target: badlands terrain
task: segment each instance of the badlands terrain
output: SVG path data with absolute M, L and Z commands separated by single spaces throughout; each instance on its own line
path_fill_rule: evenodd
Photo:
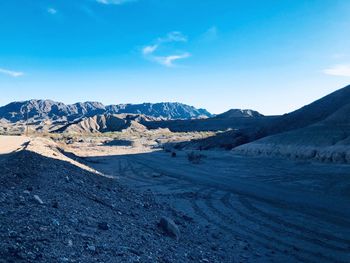
M 350 132 L 350 85 L 294 112 L 280 116 L 265 116 L 253 110 L 233 110 L 214 116 L 204 110 L 181 104 L 147 104 L 111 107 L 96 103 L 86 103 L 70 105 L 43 100 L 12 103 L 0 108 L 0 180 L 0 262 L 343 262 L 350 262 Z

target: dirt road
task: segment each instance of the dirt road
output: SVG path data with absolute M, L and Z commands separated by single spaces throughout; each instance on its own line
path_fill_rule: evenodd
M 204 152 L 208 156 L 199 164 L 193 164 L 188 161 L 185 152 L 179 152 L 176 158 L 171 158 L 168 153 L 158 152 L 129 155 L 97 157 L 91 157 L 87 159 L 92 166 L 102 172 L 115 176 L 119 176 L 121 181 L 136 188 L 155 192 L 160 202 L 170 203 L 176 211 L 184 212 L 197 223 L 206 226 L 208 230 L 208 243 L 213 239 L 220 239 L 221 246 L 214 249 L 222 249 L 230 253 L 236 253 L 238 262 L 350 262 L 350 171 L 349 166 L 341 165 L 316 164 L 290 161 L 281 159 L 244 157 L 223 152 Z

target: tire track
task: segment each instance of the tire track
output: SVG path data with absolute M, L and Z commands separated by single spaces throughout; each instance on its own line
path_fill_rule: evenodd
M 237 227 L 238 225 L 239 231 L 235 230 L 232 228 L 212 218 L 206 213 L 205 214 L 204 209 L 200 208 L 197 203 L 196 200 L 192 200 L 191 202 L 194 212 L 200 217 L 204 219 L 209 223 L 216 226 L 227 233 L 234 237 L 237 240 L 241 240 L 243 239 L 248 240 L 260 245 L 261 246 L 268 250 L 273 250 L 285 255 L 285 251 L 285 250 L 278 247 L 273 246 L 263 241 L 262 242 L 258 236 L 258 238 L 254 235 L 248 235 L 252 233 L 248 233 L 245 231 L 241 224 L 234 223 Z M 320 261 L 316 260 L 311 260 L 304 258 L 301 257 L 296 254 L 291 254 L 293 255 L 286 255 L 287 256 L 291 256 L 300 262 L 317 263 Z
M 299 225 L 291 223 L 281 219 L 275 215 L 272 215 L 265 212 L 252 205 L 246 198 L 240 197 L 242 198 L 239 198 L 240 203 L 247 209 L 253 213 L 260 215 L 260 216 L 265 218 L 268 220 L 284 226 L 290 228 L 292 228 L 299 231 L 303 233 L 307 233 L 314 236 L 319 237 L 321 237 L 326 240 L 331 240 L 335 242 L 343 244 L 343 245 L 346 244 L 346 246 L 350 247 L 350 240 L 345 239 L 332 235 L 325 233 L 317 232 Z M 228 200 L 229 196 L 224 196 L 223 199 L 223 203 L 224 201 L 226 204 L 230 204 Z M 232 210 L 236 208 L 231 205 Z
M 342 252 L 348 252 L 348 248 L 346 247 L 341 247 L 331 244 L 327 243 L 324 241 L 322 241 L 317 238 L 311 238 L 310 236 L 304 235 L 302 234 L 305 232 L 309 232 L 310 234 L 310 231 L 303 231 L 300 233 L 298 233 L 291 231 L 289 227 L 280 227 L 284 225 L 275 222 L 272 220 L 264 218 L 262 218 L 263 220 L 259 217 L 252 216 L 237 207 L 234 208 L 232 205 L 229 205 L 231 209 L 230 210 L 235 212 L 240 216 L 243 218 L 252 222 L 255 224 L 262 226 L 268 230 L 279 233 L 283 234 L 287 234 L 289 236 L 294 238 L 299 241 L 300 240 L 302 240 L 309 243 L 313 245 L 316 245 L 323 248 L 331 250 L 331 251 L 336 250 Z M 277 224 L 278 225 L 274 225 L 267 222 L 273 222 Z M 241 197 L 237 199 L 244 199 Z M 225 205 L 227 208 L 227 201 Z M 242 207 L 244 207 L 243 204 Z M 318 237 L 317 234 L 316 237 Z
M 238 222 L 253 222 L 254 226 L 258 226 L 258 229 L 260 230 L 262 225 L 266 230 L 266 226 L 261 222 L 253 218 L 253 220 L 241 212 L 236 208 L 234 211 L 244 220 L 232 220 L 231 216 L 226 215 L 215 207 L 212 202 L 213 198 L 206 198 L 205 201 L 206 205 L 212 210 L 214 214 L 220 218 L 225 224 L 232 225 L 232 224 L 239 225 L 242 230 L 244 229 L 247 233 L 252 234 L 253 236 L 262 238 L 264 240 L 268 241 L 269 244 L 274 243 L 278 245 L 282 245 L 288 249 L 292 249 L 294 246 L 298 252 L 305 254 L 303 255 L 309 257 L 311 256 L 317 258 L 322 258 L 330 262 L 341 262 L 329 257 L 325 255 L 320 254 L 311 250 L 305 249 L 303 247 L 299 247 L 284 240 L 275 237 L 269 236 L 264 231 L 260 231 L 256 230 L 251 227 L 248 227 L 248 225 L 244 225 Z M 276 229 L 272 229 L 272 232 L 282 232 L 281 229 L 274 228 Z
M 347 263 L 347 261 L 343 261 L 339 259 L 326 255 L 322 254 L 318 251 L 317 252 L 298 246 L 294 244 L 289 244 L 288 242 L 272 237 L 270 237 L 263 233 L 255 230 L 251 230 L 253 234 L 253 235 L 258 236 L 265 239 L 275 243 L 284 245 L 285 246 L 290 249 L 291 248 L 295 247 L 297 251 L 307 255 L 310 256 L 314 257 L 317 259 L 323 258 L 321 259 L 327 260 L 324 262 L 328 262 L 335 263 L 337 262 L 342 263 Z M 254 217 L 248 216 L 244 213 L 239 210 L 238 207 L 234 207 L 231 203 L 226 201 L 222 202 L 229 208 L 233 211 L 234 211 L 241 217 L 245 220 L 247 220 L 251 222 L 256 225 L 262 226 L 265 228 L 269 228 L 268 224 L 264 223 L 261 221 L 255 219 Z M 280 232 L 285 232 L 286 230 L 275 228 L 274 228 L 269 231 L 276 232 L 276 231 Z M 301 238 L 297 238 L 295 243 L 298 243 Z M 341 248 L 345 253 L 349 249 L 345 249 Z M 328 249 L 332 250 L 333 248 L 332 247 L 328 247 Z M 225 197 L 230 196 L 229 192 Z M 304 241 L 311 242 L 307 240 L 306 240 L 303 238 Z M 332 254 L 333 250 L 329 252 Z M 335 247 L 338 249 L 339 251 L 339 247 Z M 316 244 L 319 245 L 321 244 Z

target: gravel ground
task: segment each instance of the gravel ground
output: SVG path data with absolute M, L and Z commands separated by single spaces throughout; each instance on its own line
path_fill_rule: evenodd
M 206 228 L 195 224 L 193 219 L 173 210 L 165 204 L 160 204 L 156 202 L 151 192 L 135 192 L 120 184 L 117 179 L 108 178 L 80 168 L 68 162 L 46 157 L 31 151 L 25 150 L 11 154 L 0 155 L 0 193 L 0 262 L 186 262 L 234 262 L 233 255 L 218 247 L 219 239 L 209 234 Z M 166 216 L 174 221 L 180 232 L 179 240 L 170 236 L 159 227 L 159 222 L 162 216 Z

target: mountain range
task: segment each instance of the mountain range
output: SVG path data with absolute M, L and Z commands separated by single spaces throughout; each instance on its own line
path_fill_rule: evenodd
M 141 114 L 162 119 L 191 119 L 212 117 L 211 113 L 204 109 L 198 109 L 192 106 L 180 103 L 167 102 L 157 103 L 129 104 L 108 105 L 106 106 L 99 102 L 89 102 L 70 104 L 67 105 L 61 102 L 57 102 L 50 100 L 27 100 L 29 101 L 17 102 L 13 102 L 0 108 L 0 118 L 12 122 L 25 121 L 27 118 L 36 121 L 50 120 L 55 121 L 72 121 L 86 117 L 91 117 L 96 115 L 109 114 L 120 114 L 124 113 Z

